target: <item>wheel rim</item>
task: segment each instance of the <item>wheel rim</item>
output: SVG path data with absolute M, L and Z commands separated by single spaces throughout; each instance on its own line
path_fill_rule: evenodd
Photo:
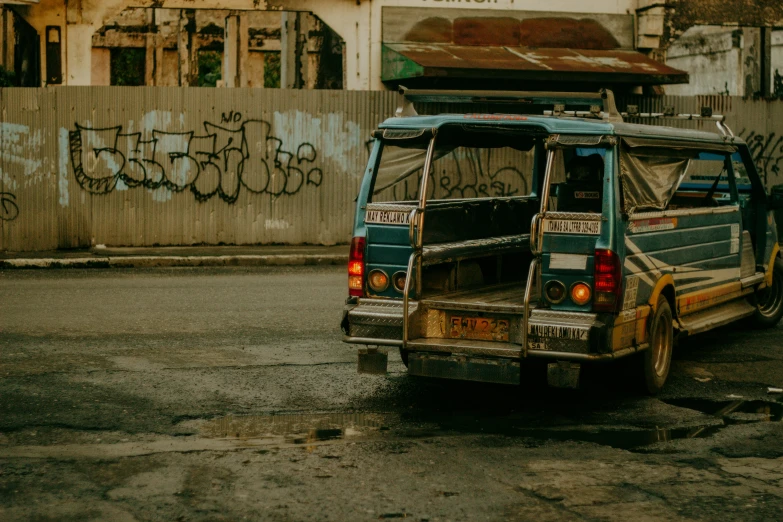
M 668 367 L 669 359 L 672 347 L 672 341 L 670 333 L 671 329 L 670 321 L 664 315 L 658 323 L 654 335 L 652 344 L 654 368 L 656 375 L 663 376 L 666 372 Z
M 778 277 L 774 277 L 771 286 L 758 291 L 757 294 L 757 305 L 759 313 L 764 316 L 771 317 L 775 316 L 783 305 L 783 280 Z

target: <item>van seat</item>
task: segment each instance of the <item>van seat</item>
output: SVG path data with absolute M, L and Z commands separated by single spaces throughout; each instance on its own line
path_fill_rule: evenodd
M 424 245 L 422 253 L 422 258 L 424 266 L 438 263 L 451 258 L 458 258 L 480 257 L 518 251 L 530 251 L 530 234 L 517 234 L 479 239 L 475 239 L 430 245 Z

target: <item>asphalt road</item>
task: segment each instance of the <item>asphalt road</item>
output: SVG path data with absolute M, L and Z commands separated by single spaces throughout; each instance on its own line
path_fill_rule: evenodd
M 783 385 L 783 330 L 753 331 L 736 325 L 693 338 L 678 348 L 667 389 L 656 399 L 635 393 L 628 365 L 586 373 L 586 388 L 578 391 L 551 390 L 541 383 L 540 367 L 529 370 L 526 385 L 518 388 L 424 380 L 408 377 L 398 355 L 390 355 L 390 375 L 383 377 L 356 375 L 355 348 L 342 344 L 338 325 L 346 289 L 343 268 L 304 268 L 0 271 L 0 520 L 368 520 L 408 518 L 415 520 L 780 520 L 783 508 L 783 403 L 766 388 Z

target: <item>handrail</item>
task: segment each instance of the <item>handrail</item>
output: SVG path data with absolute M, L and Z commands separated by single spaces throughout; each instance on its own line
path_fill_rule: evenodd
M 541 215 L 542 214 L 538 213 L 533 216 L 531 223 L 530 242 L 530 247 L 531 251 L 535 256 L 540 255 L 541 252 L 539 246 L 540 244 L 538 240 L 539 229 L 541 221 Z
M 416 220 L 417 214 L 419 209 L 417 208 L 412 209 L 409 215 L 409 242 L 412 248 L 416 248 L 414 233 L 416 226 Z
M 402 349 L 406 348 L 408 340 L 409 328 L 408 320 L 409 296 L 413 274 L 414 264 L 416 264 L 416 297 L 420 297 L 422 289 L 421 272 L 422 272 L 421 259 L 423 236 L 424 216 L 429 176 L 433 160 L 437 130 L 432 128 L 432 137 L 428 145 L 423 168 L 422 180 L 420 185 L 418 206 L 410 212 L 409 235 L 409 241 L 413 250 L 409 259 L 406 275 L 403 297 L 403 334 Z
M 409 298 L 410 288 L 413 271 L 413 267 L 416 260 L 420 255 L 420 251 L 414 250 L 409 259 L 403 294 L 403 323 L 402 350 L 406 349 L 409 335 L 408 315 L 409 305 Z
M 716 125 L 719 130 L 723 135 L 724 137 L 733 139 L 735 136 L 731 129 L 728 126 L 725 122 L 726 121 L 720 120 L 722 121 L 716 121 Z
M 548 208 L 548 203 L 550 192 L 551 178 L 554 167 L 555 151 L 550 149 L 547 154 L 547 162 L 544 177 L 540 211 L 533 218 L 531 225 L 531 250 L 534 256 L 531 262 L 525 287 L 525 291 L 523 305 L 523 317 L 522 350 L 523 357 L 527 357 L 528 343 L 528 335 L 530 311 L 530 303 L 534 279 L 538 279 L 538 269 L 541 262 L 541 256 L 543 245 L 543 224 Z M 536 281 L 536 286 L 540 290 L 541 285 Z
M 433 136 L 429 142 L 422 171 L 422 178 L 419 190 L 419 200 L 416 214 L 418 229 L 416 236 L 416 244 L 411 246 L 417 249 L 421 249 L 423 241 L 423 234 L 424 218 L 427 199 L 427 191 L 434 154 L 437 130 L 432 129 Z
M 527 356 L 528 342 L 529 319 L 530 315 L 530 302 L 533 280 L 536 276 L 539 260 L 536 256 L 531 262 L 525 289 L 523 305 L 522 346 L 522 352 L 523 358 Z

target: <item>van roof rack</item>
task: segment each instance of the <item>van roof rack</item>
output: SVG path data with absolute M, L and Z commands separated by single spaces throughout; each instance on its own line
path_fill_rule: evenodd
M 588 107 L 589 111 L 570 111 L 583 113 L 587 117 L 613 121 L 622 121 L 622 117 L 617 110 L 612 90 L 603 89 L 599 92 L 590 93 L 570 92 L 505 91 L 461 90 L 415 90 L 400 86 L 398 92 L 398 107 L 395 113 L 396 117 L 408 117 L 418 115 L 414 106 L 415 102 L 430 103 L 482 103 L 501 104 L 518 107 L 520 106 L 553 105 L 552 113 L 556 115 L 565 114 L 567 107 Z
M 676 114 L 673 107 L 665 107 L 663 112 L 655 113 L 641 113 L 637 105 L 628 105 L 626 111 L 621 113 L 617 109 L 613 92 L 607 89 L 589 93 L 575 92 L 452 90 L 415 90 L 400 86 L 398 90 L 398 106 L 394 116 L 401 117 L 418 116 L 413 103 L 485 103 L 515 106 L 514 113 L 531 114 L 517 110 L 521 106 L 552 105 L 552 109 L 543 111 L 543 115 L 592 118 L 612 122 L 623 122 L 627 118 L 636 118 L 714 121 L 724 138 L 733 139 L 735 135 L 726 124 L 724 115 L 714 114 L 711 107 L 701 107 L 700 114 Z M 586 105 L 590 110 L 579 110 L 575 107 L 584 108 Z
M 674 107 L 664 107 L 663 112 L 653 112 L 645 113 L 639 112 L 637 105 L 628 105 L 625 112 L 621 113 L 623 118 L 637 118 L 687 120 L 698 121 L 714 121 L 717 127 L 723 136 L 727 138 L 734 138 L 734 134 L 725 122 L 726 118 L 725 115 L 713 113 L 712 107 L 706 106 L 700 107 L 700 114 L 679 113 L 675 113 Z

